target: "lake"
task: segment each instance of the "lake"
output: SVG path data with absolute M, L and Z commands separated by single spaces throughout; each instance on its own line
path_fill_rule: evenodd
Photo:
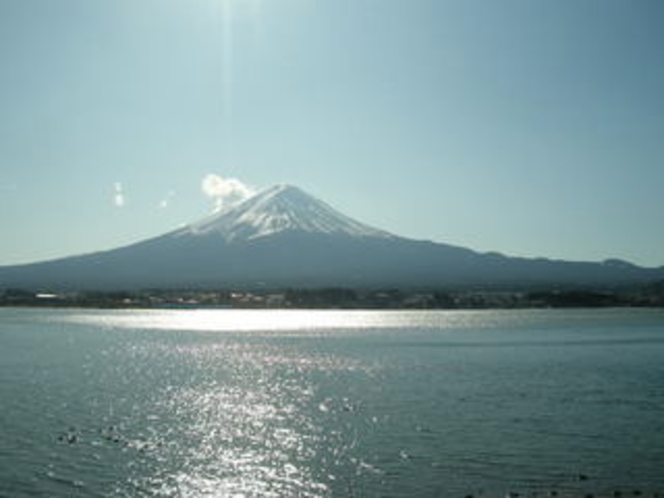
M 0 309 L 0 497 L 430 497 L 503 496 L 511 492 L 522 496 L 651 495 L 664 492 L 664 310 L 639 309 L 404 312 L 367 311 L 99 310 Z

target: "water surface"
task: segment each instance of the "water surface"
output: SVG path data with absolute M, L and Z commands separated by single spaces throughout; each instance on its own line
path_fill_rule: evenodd
M 309 497 L 501 496 L 508 492 L 603 493 L 664 490 L 664 313 L 660 310 L 405 312 L 174 310 L 143 311 L 20 310 L 0 309 L 0 497 L 56 496 L 221 497 L 305 496 Z

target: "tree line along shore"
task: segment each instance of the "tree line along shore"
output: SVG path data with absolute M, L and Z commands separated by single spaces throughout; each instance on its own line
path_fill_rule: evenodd
M 664 281 L 634 288 L 601 289 L 585 288 L 498 290 L 474 289 L 451 290 L 447 289 L 356 289 L 339 287 L 329 288 L 309 288 L 230 290 L 154 289 L 135 291 L 78 291 L 60 292 L 42 291 L 38 292 L 20 289 L 7 289 L 0 292 L 0 307 L 72 307 L 95 308 L 227 308 L 250 309 L 494 309 L 543 308 L 664 307 Z

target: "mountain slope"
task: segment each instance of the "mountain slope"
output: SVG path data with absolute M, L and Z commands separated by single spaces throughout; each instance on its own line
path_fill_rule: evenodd
M 369 237 L 390 238 L 390 234 L 358 222 L 344 215 L 325 203 L 313 197 L 296 187 L 288 185 L 278 185 L 261 192 L 235 207 L 215 214 L 201 221 L 176 232 L 173 236 L 202 235 L 218 232 L 227 242 L 242 242 L 290 231 L 297 232 L 344 235 L 352 237 Z
M 649 281 L 664 278 L 664 270 L 640 268 L 623 262 L 592 263 L 513 258 L 495 254 L 484 254 L 460 247 L 403 238 L 355 221 L 296 187 L 280 185 L 266 190 L 236 206 L 220 212 L 198 222 L 158 237 L 118 249 L 34 264 L 0 268 L 0 288 L 17 287 L 41 290 L 76 289 L 190 288 L 243 286 L 248 287 L 303 287 L 340 286 L 357 287 L 380 286 L 416 287 L 548 285 L 599 285 Z

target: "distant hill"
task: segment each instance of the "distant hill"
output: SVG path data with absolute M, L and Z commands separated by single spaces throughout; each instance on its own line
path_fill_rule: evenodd
M 620 260 L 608 260 L 604 262 L 574 262 L 510 257 L 495 253 L 481 253 L 461 247 L 400 237 L 356 221 L 294 186 L 280 185 L 265 190 L 237 205 L 173 232 L 117 249 L 32 264 L 0 267 L 0 288 L 21 288 L 39 290 L 92 290 L 155 288 L 268 287 L 443 287 L 586 286 L 636 284 L 664 280 L 664 268 L 642 268 Z

